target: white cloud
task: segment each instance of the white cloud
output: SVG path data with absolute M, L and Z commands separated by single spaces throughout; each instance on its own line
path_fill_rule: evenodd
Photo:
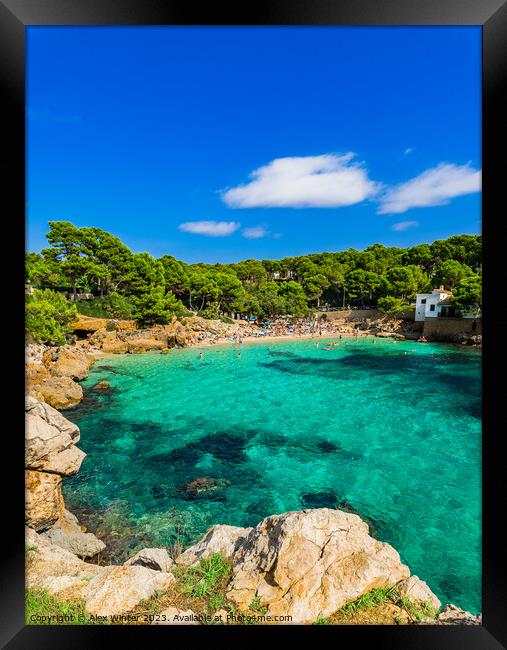
M 242 233 L 245 238 L 251 239 L 255 239 L 262 238 L 269 234 L 269 233 L 264 227 L 260 226 L 245 228 Z
M 418 227 L 420 222 L 416 221 L 403 221 L 393 224 L 390 228 L 394 231 L 404 231 L 411 228 Z
M 408 155 L 413 152 L 413 148 L 412 148 L 409 147 L 404 150 L 404 155 Z
M 477 171 L 468 164 L 462 166 L 446 163 L 441 163 L 437 167 L 429 169 L 411 180 L 388 189 L 380 199 L 380 206 L 377 213 L 384 214 L 402 213 L 412 208 L 444 205 L 449 203 L 451 199 L 461 195 L 478 192 L 481 190 L 481 170 Z
M 380 189 L 379 185 L 369 179 L 367 171 L 362 164 L 352 161 L 354 154 L 348 153 L 343 155 L 327 154 L 315 156 L 278 158 L 255 170 L 250 175 L 252 179 L 249 183 L 223 191 L 222 198 L 229 207 L 238 208 L 267 207 L 338 207 L 356 204 L 372 196 Z
M 178 228 L 180 231 L 212 237 L 217 237 L 228 236 L 237 230 L 238 230 L 241 224 L 238 222 L 210 221 L 196 221 L 194 222 L 186 222 L 179 225 Z

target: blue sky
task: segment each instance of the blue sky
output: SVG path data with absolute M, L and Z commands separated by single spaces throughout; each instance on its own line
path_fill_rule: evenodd
M 45 246 L 48 220 L 68 220 L 78 226 L 96 226 L 116 234 L 136 252 L 147 251 L 156 256 L 167 253 L 189 262 L 230 262 L 250 257 L 266 259 L 353 247 L 361 249 L 376 242 L 404 247 L 457 234 L 480 232 L 481 136 L 481 32 L 479 27 L 393 27 L 389 28 L 311 27 L 117 27 L 29 27 L 27 31 L 27 249 L 37 251 Z

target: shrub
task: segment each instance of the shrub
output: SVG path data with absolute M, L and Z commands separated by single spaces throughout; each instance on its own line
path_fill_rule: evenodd
M 77 320 L 77 310 L 74 304 L 67 301 L 61 294 L 46 289 L 35 291 L 33 296 L 27 296 L 25 315 L 25 333 L 37 343 L 53 345 L 64 345 L 72 331 L 69 325 Z
M 133 307 L 130 301 L 119 293 L 112 293 L 108 295 L 100 298 L 95 298 L 91 300 L 80 301 L 78 309 L 79 313 L 87 316 L 99 318 L 131 319 L 133 314 Z
M 378 310 L 383 313 L 391 315 L 401 312 L 409 307 L 409 306 L 400 299 L 392 296 L 386 296 L 378 299 L 377 306 Z

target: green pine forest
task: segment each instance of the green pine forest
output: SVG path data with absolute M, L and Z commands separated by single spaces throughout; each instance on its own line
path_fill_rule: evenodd
M 36 290 L 26 296 L 26 331 L 34 341 L 62 345 L 77 314 L 75 299 L 79 293 L 93 294 L 93 299 L 79 301 L 79 314 L 120 319 L 136 319 L 141 326 L 168 323 L 174 315 L 182 317 L 192 312 L 207 318 L 226 318 L 233 315 L 254 316 L 259 319 L 271 319 L 280 316 L 305 317 L 322 308 L 373 307 L 391 315 L 402 311 L 412 303 L 416 294 L 442 285 L 453 292 L 452 303 L 458 310 L 481 309 L 482 239 L 481 235 L 459 235 L 408 248 L 386 247 L 379 243 L 360 251 L 353 249 L 272 260 L 251 259 L 229 264 L 187 264 L 168 254 L 156 259 L 147 253 L 134 253 L 115 236 L 101 229 L 90 227 L 79 228 L 66 221 L 49 222 L 48 246 L 39 253 L 26 253 L 26 282 Z

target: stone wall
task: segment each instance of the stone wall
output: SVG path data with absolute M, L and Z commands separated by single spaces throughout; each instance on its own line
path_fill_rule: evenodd
M 457 340 L 464 336 L 475 336 L 482 335 L 482 318 L 475 319 L 469 318 L 436 318 L 426 318 L 424 322 L 423 334 L 428 340 L 445 341 L 452 341 Z

